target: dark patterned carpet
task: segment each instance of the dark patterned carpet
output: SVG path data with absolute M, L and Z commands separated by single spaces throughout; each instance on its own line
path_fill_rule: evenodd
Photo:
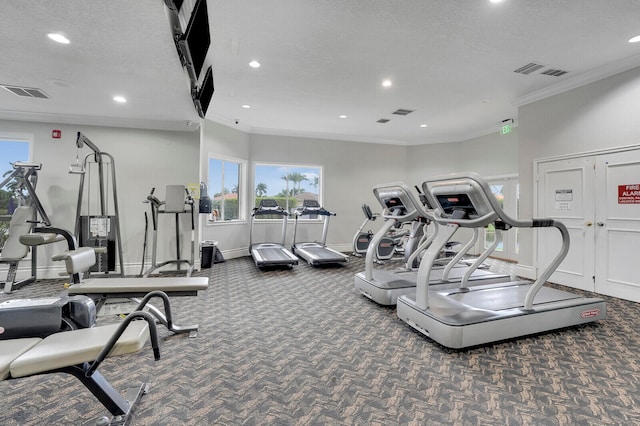
M 258 271 L 249 258 L 229 260 L 197 274 L 210 274 L 210 289 L 196 298 L 174 298 L 173 305 L 178 324 L 200 322 L 199 337 L 173 336 L 161 328 L 163 358 L 155 363 L 150 351 L 108 359 L 100 370 L 118 390 L 145 380 L 151 382 L 150 393 L 144 396 L 131 422 L 135 425 L 432 425 L 441 424 L 472 425 L 567 425 L 640 424 L 640 305 L 608 297 L 609 319 L 599 323 L 464 351 L 445 350 L 413 331 L 396 317 L 395 309 L 378 306 L 359 295 L 353 286 L 353 274 L 363 269 L 363 260 L 354 258 L 344 266 L 313 269 L 303 263 L 291 270 Z M 0 425 L 64 425 L 91 424 L 106 411 L 76 379 L 60 374 L 0 382 Z M 32 284 L 0 299 L 54 295 L 62 292 L 61 283 L 48 281 Z

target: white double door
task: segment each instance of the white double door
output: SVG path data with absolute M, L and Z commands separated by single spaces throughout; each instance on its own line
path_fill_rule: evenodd
M 640 262 L 640 150 L 636 149 L 560 160 L 537 162 L 538 194 L 538 217 L 548 217 L 562 221 L 569 230 L 571 246 L 568 255 L 550 279 L 550 281 L 577 288 L 640 302 L 640 275 L 637 270 Z M 558 250 L 561 238 L 555 229 L 542 229 L 538 234 L 538 267 L 543 268 L 550 263 Z

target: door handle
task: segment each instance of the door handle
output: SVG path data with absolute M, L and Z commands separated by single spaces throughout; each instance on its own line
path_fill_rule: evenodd
M 602 227 L 606 224 L 603 222 L 598 222 L 596 223 L 598 227 Z
M 588 227 L 590 227 L 594 224 L 590 221 L 588 221 L 584 224 Z

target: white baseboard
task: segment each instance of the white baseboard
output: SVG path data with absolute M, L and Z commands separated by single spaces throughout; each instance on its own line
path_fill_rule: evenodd
M 531 266 L 518 264 L 515 269 L 516 274 L 521 277 L 529 279 L 534 280 L 537 278 L 537 272 L 536 268 Z

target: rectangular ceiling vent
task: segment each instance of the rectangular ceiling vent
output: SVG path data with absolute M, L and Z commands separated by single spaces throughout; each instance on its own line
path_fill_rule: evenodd
M 544 68 L 544 65 L 539 64 L 535 63 L 532 62 L 517 69 L 513 72 L 527 75 L 532 73 L 542 68 Z
M 402 109 L 397 109 L 397 110 L 392 113 L 392 114 L 399 115 L 407 115 L 415 111 L 416 110 Z
M 382 118 L 378 120 L 377 119 L 377 123 L 381 123 L 384 124 L 390 121 L 389 119 Z
M 558 77 L 563 75 L 567 73 L 567 71 L 556 69 L 548 69 L 542 72 L 541 73 L 541 74 Z
M 49 99 L 49 96 L 44 93 L 41 89 L 35 88 L 23 87 L 7 85 L 0 85 L 0 86 L 14 94 L 21 97 L 39 98 L 44 99 Z

